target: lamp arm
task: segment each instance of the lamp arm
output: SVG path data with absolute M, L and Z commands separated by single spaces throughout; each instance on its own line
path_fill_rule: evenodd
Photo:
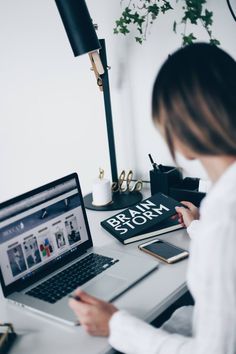
M 117 183 L 118 179 L 117 164 L 116 160 L 115 143 L 113 127 L 113 123 L 111 105 L 110 90 L 109 86 L 108 71 L 109 68 L 107 64 L 105 41 L 106 40 L 102 39 L 100 40 L 101 46 L 100 52 L 96 51 L 88 53 L 92 65 L 92 69 L 94 72 L 96 77 L 97 83 L 101 92 L 103 92 L 105 110 L 107 130 L 108 138 L 109 152 L 111 168 L 112 181 Z
M 117 183 L 118 179 L 117 164 L 116 160 L 115 141 L 114 135 L 112 114 L 111 103 L 110 91 L 108 73 L 108 69 L 110 69 L 107 64 L 106 50 L 105 41 L 104 39 L 100 39 L 101 48 L 99 52 L 97 51 L 93 51 L 88 53 L 92 65 L 92 69 L 94 72 L 96 77 L 97 83 L 101 92 L 103 92 L 104 102 L 106 121 L 108 140 L 109 152 L 111 168 L 112 181 Z

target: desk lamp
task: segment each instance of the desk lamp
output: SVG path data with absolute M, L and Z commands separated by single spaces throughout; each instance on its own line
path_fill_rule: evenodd
M 108 70 L 105 40 L 103 39 L 98 40 L 96 32 L 86 4 L 85 0 L 55 0 L 58 9 L 73 51 L 74 56 L 79 56 L 84 54 L 88 54 L 96 77 L 97 84 L 101 92 L 103 92 L 105 110 L 108 141 L 112 180 L 114 182 L 118 182 L 117 165 L 116 159 L 115 144 L 112 115 Z M 92 193 L 84 197 L 85 206 L 89 209 L 98 210 L 112 210 L 121 209 L 136 204 L 142 200 L 142 194 L 137 191 L 130 193 L 121 193 L 119 192 L 113 193 L 113 202 L 105 206 L 99 207 L 92 205 Z

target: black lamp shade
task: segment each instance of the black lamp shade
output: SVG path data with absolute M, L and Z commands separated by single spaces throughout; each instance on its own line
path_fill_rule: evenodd
M 92 52 L 96 50 L 100 49 L 100 44 L 86 4 L 85 0 L 55 0 L 58 9 L 61 17 L 68 37 L 74 54 L 76 56 Z

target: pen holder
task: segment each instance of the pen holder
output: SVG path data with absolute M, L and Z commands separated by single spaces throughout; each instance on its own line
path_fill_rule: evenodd
M 150 175 L 151 193 L 153 195 L 159 192 L 169 195 L 170 186 L 178 184 L 178 182 L 180 182 L 182 178 L 182 174 L 179 169 L 176 168 L 172 166 L 163 166 L 163 164 L 161 170 L 158 170 L 154 169 L 150 171 Z
M 206 194 L 199 191 L 199 178 L 193 178 L 187 177 L 183 179 L 182 173 L 178 168 L 171 166 L 165 166 L 161 165 L 161 170 L 154 169 L 150 171 L 150 175 L 151 193 L 153 195 L 159 192 L 161 192 L 179 201 L 183 201 L 184 200 L 192 202 L 194 205 L 199 206 L 202 200 Z
M 169 191 L 169 195 L 173 198 L 179 201 L 185 200 L 189 201 L 195 205 L 195 206 L 199 207 L 202 200 L 206 195 L 206 193 L 200 192 L 199 191 L 199 183 L 200 179 L 198 178 L 193 178 L 187 177 L 182 180 L 181 180 L 176 184 L 170 187 Z

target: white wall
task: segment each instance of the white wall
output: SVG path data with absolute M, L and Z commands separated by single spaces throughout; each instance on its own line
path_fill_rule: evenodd
M 160 67 L 168 55 L 175 50 L 181 45 L 181 36 L 173 33 L 172 28 L 173 23 L 176 16 L 180 21 L 182 1 L 179 1 L 178 13 L 170 12 L 164 16 L 159 18 L 157 23 L 153 26 L 147 40 L 142 46 L 138 45 L 133 45 L 129 52 L 128 65 L 127 71 L 128 75 L 127 79 L 130 83 L 129 87 L 124 95 L 127 99 L 123 106 L 128 106 L 132 103 L 132 108 L 129 112 L 134 122 L 134 145 L 136 149 L 135 166 L 139 176 L 143 176 L 147 178 L 150 165 L 147 155 L 150 151 L 155 158 L 164 163 L 171 163 L 171 158 L 166 146 L 162 139 L 153 126 L 151 119 L 151 94 L 154 79 Z M 235 22 L 231 16 L 227 7 L 226 0 L 207 0 L 207 7 L 214 12 L 213 34 L 221 43 L 221 47 L 229 52 L 236 59 L 236 39 L 235 41 L 236 26 Z M 205 177 L 205 174 L 199 163 L 187 161 L 180 157 L 177 162 L 185 169 L 185 173 L 189 175 Z M 193 31 L 200 40 L 209 40 L 205 32 L 202 28 L 188 27 L 189 32 Z M 181 28 L 178 32 L 181 33 Z
M 96 86 L 87 56 L 74 58 L 58 13 L 53 0 L 0 0 L 0 117 L 1 121 L 0 138 L 0 201 L 30 189 L 53 179 L 74 171 L 79 172 L 84 192 L 88 192 L 99 166 L 103 166 L 109 175 L 109 163 L 102 96 Z M 165 144 L 153 127 L 150 116 L 150 100 L 153 81 L 158 69 L 168 54 L 178 47 L 181 42 L 180 36 L 173 35 L 171 28 L 174 14 L 167 15 L 154 25 L 147 42 L 142 46 L 135 43 L 133 38 L 113 35 L 114 22 L 120 12 L 120 0 L 87 0 L 92 18 L 99 24 L 99 35 L 106 38 L 109 62 L 112 67 L 110 78 L 119 170 L 133 168 L 138 176 L 147 178 L 147 172 L 150 168 L 146 153 L 150 152 L 161 161 L 167 163 L 171 161 Z M 214 33 L 221 41 L 223 47 L 236 57 L 236 44 L 234 39 L 235 25 L 227 9 L 225 0 L 208 0 L 209 5 L 214 11 L 215 18 Z M 202 174 L 197 165 L 180 161 L 190 174 Z M 203 40 L 205 35 L 200 31 Z
M 0 63 L 0 115 L 1 119 L 0 138 L 0 200 L 3 200 L 53 179 L 74 171 L 79 172 L 85 192 L 90 191 L 93 178 L 97 175 L 99 166 L 104 167 L 109 173 L 109 164 L 105 123 L 103 105 L 103 97 L 97 87 L 94 75 L 90 70 L 90 64 L 88 56 L 74 58 L 57 9 L 53 0 L 0 0 L 0 46 L 1 50 Z M 96 2 L 92 1 L 87 2 L 92 5 L 91 14 L 95 16 L 97 21 L 106 24 L 101 30 L 101 34 L 107 32 L 113 39 L 112 24 L 108 17 L 116 9 L 109 0 L 100 0 Z M 104 7 L 108 10 L 104 19 Z

